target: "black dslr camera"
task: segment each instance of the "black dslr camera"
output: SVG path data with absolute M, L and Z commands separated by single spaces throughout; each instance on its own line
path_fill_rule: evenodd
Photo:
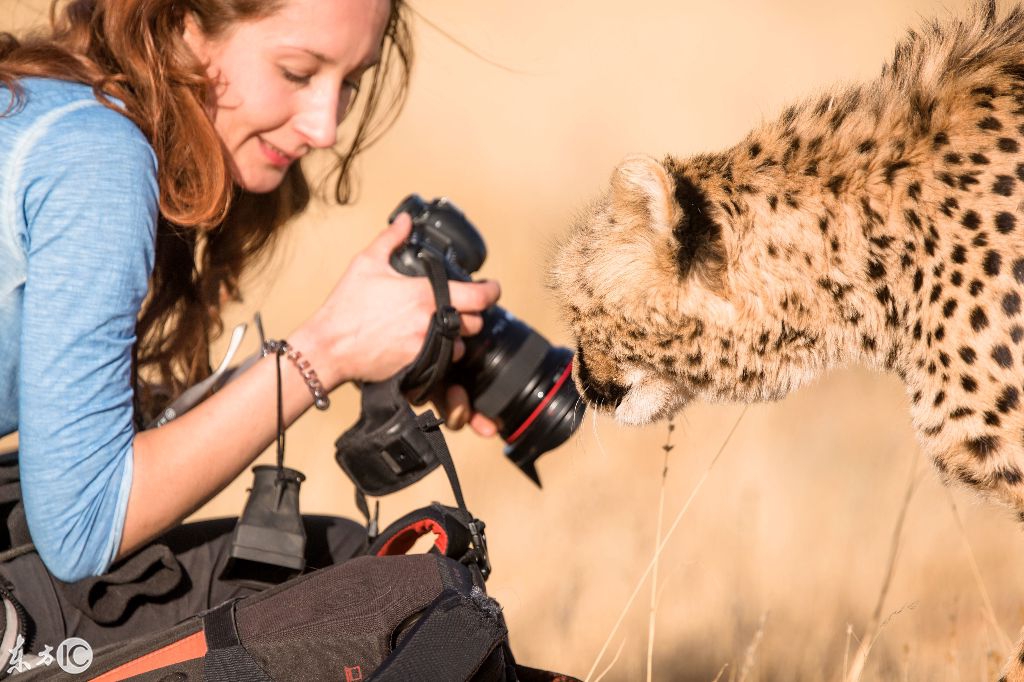
M 482 332 L 465 339 L 466 353 L 458 363 L 452 365 L 440 383 L 446 385 L 459 384 L 466 388 L 473 408 L 496 422 L 501 436 L 506 443 L 505 454 L 536 483 L 540 484 L 534 463 L 539 456 L 563 443 L 579 426 L 585 409 L 571 377 L 573 353 L 569 348 L 552 346 L 543 336 L 499 306 L 493 306 L 484 311 Z M 443 198 L 427 203 L 417 194 L 405 198 L 389 217 L 391 223 L 403 211 L 412 217 L 413 229 L 407 242 L 393 252 L 390 262 L 397 271 L 408 276 L 428 275 L 420 256 L 423 251 L 432 251 L 443 258 L 448 279 L 468 282 L 486 259 L 486 248 L 481 235 L 454 204 Z M 406 376 L 402 388 L 418 402 L 424 402 L 436 382 L 426 371 Z
M 461 523 L 467 553 L 460 559 L 477 563 L 484 579 L 490 571 L 482 523 L 466 510 L 451 457 L 432 411 L 415 415 L 408 403 L 420 404 L 444 386 L 458 384 L 466 388 L 474 409 L 495 421 L 506 444 L 505 454 L 539 486 L 535 462 L 539 456 L 563 443 L 579 426 L 585 409 L 571 377 L 573 353 L 566 347 L 553 347 L 544 337 L 497 305 L 482 312 L 482 331 L 466 339 L 466 354 L 457 364 L 448 362 L 451 346 L 459 327 L 458 316 L 448 302 L 448 281 L 469 281 L 486 259 L 486 248 L 479 233 L 456 206 L 441 198 L 428 204 L 417 195 L 410 195 L 391 213 L 390 223 L 403 211 L 412 217 L 413 229 L 407 241 L 393 252 L 389 261 L 396 271 L 408 276 L 428 277 L 437 303 L 436 318 L 418 359 L 388 381 L 362 384 L 362 412 L 358 422 L 336 440 L 336 460 L 357 486 L 357 499 L 367 519 L 371 539 L 376 537 L 376 516 L 371 518 L 365 495 L 385 495 L 415 482 L 441 464 L 452 485 L 459 509 L 446 508 L 445 516 Z M 230 559 L 222 575 L 236 579 L 279 581 L 304 569 L 305 530 L 298 510 L 298 493 L 303 474 L 283 467 L 283 427 L 279 423 L 278 467 L 256 466 L 252 493 L 235 530 Z

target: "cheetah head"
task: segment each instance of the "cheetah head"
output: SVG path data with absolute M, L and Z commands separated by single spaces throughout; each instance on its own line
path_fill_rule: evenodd
M 636 156 L 626 159 L 613 173 L 609 190 L 579 217 L 558 249 L 550 273 L 550 282 L 578 345 L 573 375 L 584 399 L 596 408 L 612 411 L 622 424 L 643 424 L 671 415 L 696 398 L 712 401 L 776 400 L 814 373 L 794 354 L 764 352 L 779 336 L 780 312 L 774 310 L 776 300 L 789 289 L 784 276 L 761 268 L 745 254 L 751 248 L 735 236 L 746 228 L 714 208 L 719 201 L 712 188 L 700 187 L 669 158 L 663 163 L 649 157 Z

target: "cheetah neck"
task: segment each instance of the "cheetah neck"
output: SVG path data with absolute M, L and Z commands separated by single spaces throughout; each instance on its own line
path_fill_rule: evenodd
M 897 373 L 908 387 L 914 424 L 932 455 L 958 477 L 968 461 L 989 459 L 1002 447 L 1014 451 L 1024 445 L 1021 413 L 1024 369 L 1024 241 L 1016 224 L 1024 191 L 1024 168 L 1017 153 L 1024 138 L 1024 83 L 1013 82 L 966 89 L 972 98 L 939 100 L 922 123 L 918 103 L 889 94 L 883 102 L 858 89 L 788 112 L 724 154 L 697 158 L 679 166 L 699 180 L 731 240 L 731 277 L 750 280 L 733 287 L 760 297 L 758 318 L 772 320 L 776 326 L 760 333 L 784 356 L 780 366 L 797 367 L 810 375 L 830 366 L 856 362 Z
M 910 370 L 908 350 L 913 343 L 913 315 L 921 287 L 918 272 L 921 256 L 935 249 L 936 231 L 916 202 L 921 199 L 929 161 L 913 142 L 879 142 L 885 135 L 877 129 L 871 137 L 808 135 L 798 123 L 801 113 L 784 115 L 791 125 L 779 122 L 752 133 L 745 142 L 723 154 L 694 158 L 682 172 L 696 176 L 735 242 L 733 277 L 749 279 L 733 288 L 754 293 L 760 310 L 768 312 L 794 344 L 802 344 L 813 370 L 856 362 L 903 374 Z

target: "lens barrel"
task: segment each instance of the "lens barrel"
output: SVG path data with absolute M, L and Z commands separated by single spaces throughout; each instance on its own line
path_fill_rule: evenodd
M 584 405 L 571 378 L 573 352 L 567 348 L 552 346 L 545 338 L 501 307 L 494 306 L 483 313 L 484 326 L 481 332 L 466 339 L 466 355 L 450 372 L 452 382 L 465 386 L 475 410 L 493 419 L 499 426 L 499 433 L 506 443 L 505 454 L 540 486 L 534 463 L 539 456 L 565 442 L 578 426 L 584 413 Z

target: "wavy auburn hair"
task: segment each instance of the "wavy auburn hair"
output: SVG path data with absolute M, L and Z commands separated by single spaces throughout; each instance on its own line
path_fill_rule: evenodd
M 247 193 L 233 184 L 228 157 L 209 116 L 214 89 L 201 64 L 183 40 L 184 17 L 191 15 L 208 39 L 224 36 L 235 24 L 269 17 L 288 1 L 284 0 L 52 0 L 48 28 L 19 38 L 9 33 L 0 33 L 0 81 L 12 94 L 6 114 L 17 108 L 23 95 L 17 80 L 32 75 L 89 84 L 100 102 L 130 118 L 147 137 L 158 159 L 159 205 L 155 266 L 147 298 L 137 319 L 137 342 L 133 366 L 140 420 L 149 420 L 166 400 L 210 373 L 209 343 L 223 331 L 220 308 L 225 301 L 240 300 L 239 281 L 245 267 L 270 250 L 285 223 L 308 205 L 311 189 L 298 163 L 291 166 L 278 190 L 264 194 Z M 390 125 L 406 97 L 413 54 L 410 34 L 402 0 L 392 0 L 379 67 L 375 68 L 351 142 L 345 150 L 334 150 L 335 164 L 322 186 L 339 203 L 347 203 L 352 195 L 351 172 L 353 159 Z

